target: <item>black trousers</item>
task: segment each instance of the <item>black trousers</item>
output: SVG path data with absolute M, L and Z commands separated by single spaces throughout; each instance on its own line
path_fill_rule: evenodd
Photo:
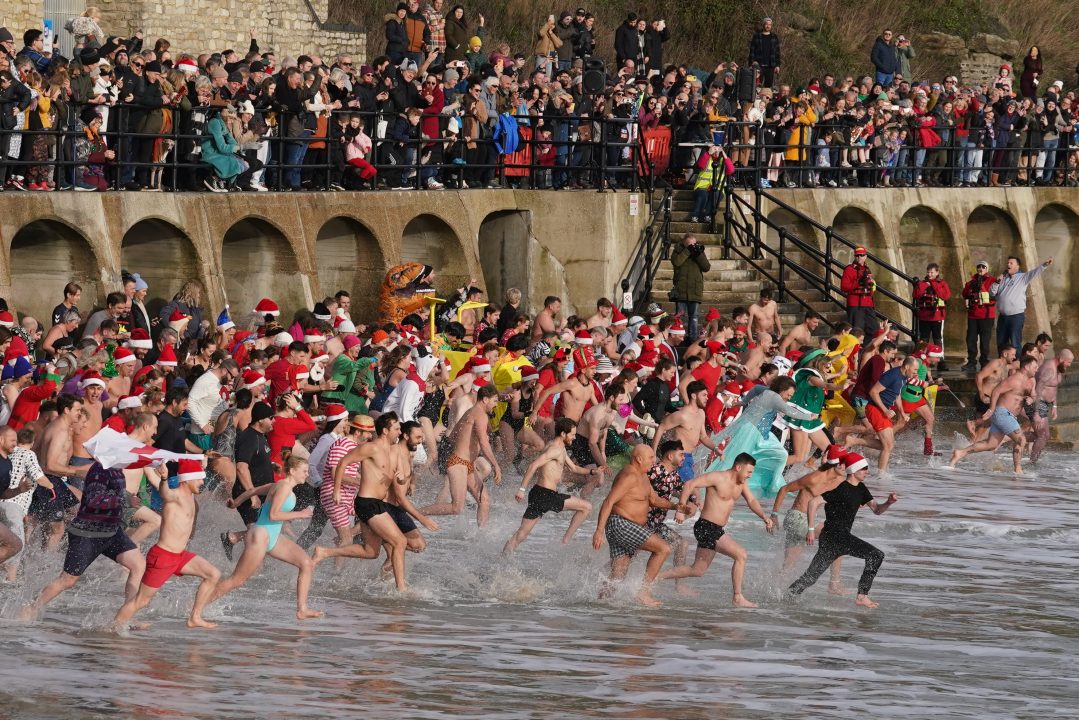
M 943 346 L 943 321 L 934 321 L 918 320 L 918 339 Z
M 819 539 L 818 550 L 805 573 L 790 586 L 789 592 L 796 595 L 813 585 L 835 560 L 844 555 L 864 559 L 865 566 L 858 584 L 858 594 L 868 595 L 875 577 L 884 560 L 885 555 L 881 550 L 847 532 L 832 535 L 825 532 Z
M 994 319 L 968 319 L 966 338 L 968 364 L 973 364 L 976 360 L 983 366 L 988 363 L 990 343 L 993 332 Z
M 854 307 L 848 306 L 847 311 L 847 322 L 854 328 L 860 327 L 864 329 L 866 337 L 870 339 L 876 336 L 879 329 L 879 322 L 877 319 L 874 307 Z

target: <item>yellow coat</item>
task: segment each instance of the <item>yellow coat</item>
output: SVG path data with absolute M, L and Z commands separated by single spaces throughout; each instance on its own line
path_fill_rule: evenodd
M 795 124 L 792 128 L 790 137 L 788 141 L 788 148 L 785 154 L 785 159 L 790 162 L 805 162 L 810 156 L 811 149 L 812 125 L 818 120 L 815 112 L 811 106 L 794 120 Z

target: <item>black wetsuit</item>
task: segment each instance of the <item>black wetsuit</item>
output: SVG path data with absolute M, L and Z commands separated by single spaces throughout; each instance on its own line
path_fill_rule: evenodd
M 800 594 L 816 582 L 835 560 L 844 555 L 865 559 L 865 567 L 858 583 L 858 593 L 864 595 L 869 593 L 874 579 L 885 557 L 883 552 L 874 546 L 852 535 L 850 531 L 859 508 L 873 500 L 872 494 L 863 483 L 855 485 L 843 481 L 838 487 L 821 495 L 825 501 L 825 525 L 818 542 L 818 550 L 805 573 L 790 586 L 789 593 Z

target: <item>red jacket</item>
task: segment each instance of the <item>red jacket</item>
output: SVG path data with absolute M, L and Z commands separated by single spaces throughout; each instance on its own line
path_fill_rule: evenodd
M 841 290 L 846 295 L 848 307 L 874 307 L 874 301 L 872 295 L 876 287 L 868 267 L 864 265 L 860 268 L 852 262 L 844 270 L 841 281 Z
M 38 418 L 42 402 L 52 396 L 56 389 L 56 383 L 52 380 L 47 380 L 41 384 L 28 386 L 20 392 L 13 405 L 11 414 L 7 426 L 17 431 Z
M 295 442 L 297 436 L 315 430 L 317 426 L 313 420 L 306 411 L 301 409 L 293 419 L 280 416 L 274 416 L 273 428 L 267 436 L 270 445 L 271 461 L 283 465 L 281 451 L 285 448 L 291 449 Z
M 998 278 L 988 274 L 981 281 L 976 273 L 965 285 L 962 292 L 962 296 L 966 300 L 968 309 L 967 313 L 968 319 L 995 319 L 995 300 L 989 298 L 989 288 Z
M 951 291 L 946 281 L 938 277 L 937 279 L 930 281 L 926 279 L 918 281 L 915 285 L 913 294 L 915 302 L 918 321 L 944 321 L 947 309 L 943 303 L 951 298 Z

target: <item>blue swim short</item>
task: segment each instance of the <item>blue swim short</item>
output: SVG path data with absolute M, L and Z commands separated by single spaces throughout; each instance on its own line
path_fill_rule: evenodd
M 991 419 L 990 432 L 993 434 L 1003 435 L 1007 436 L 1020 430 L 1020 425 L 1013 413 L 1006 408 L 998 406 L 995 410 Z

